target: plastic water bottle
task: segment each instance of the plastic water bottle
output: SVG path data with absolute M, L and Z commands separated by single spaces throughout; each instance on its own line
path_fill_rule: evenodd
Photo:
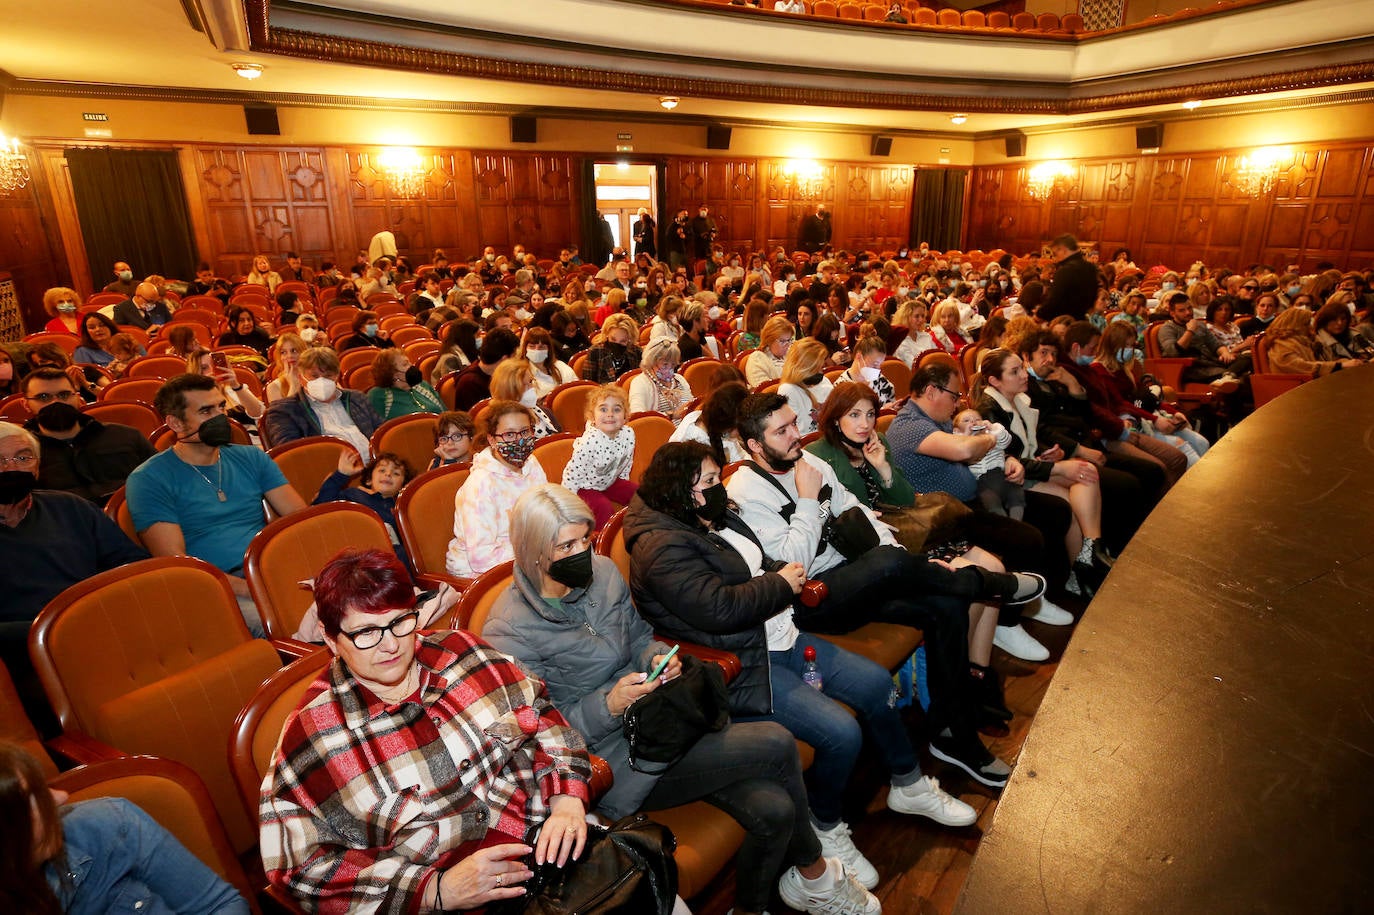
M 811 646 L 806 646 L 803 653 L 804 661 L 802 672 L 802 679 L 808 685 L 818 690 L 822 689 L 823 679 L 818 667 L 815 648 Z

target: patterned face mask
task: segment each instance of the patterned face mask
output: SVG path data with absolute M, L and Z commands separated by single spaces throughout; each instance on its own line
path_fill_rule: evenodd
M 511 442 L 497 442 L 494 446 L 498 454 L 509 464 L 516 467 L 522 467 L 532 453 L 535 443 L 534 437 L 530 436 Z

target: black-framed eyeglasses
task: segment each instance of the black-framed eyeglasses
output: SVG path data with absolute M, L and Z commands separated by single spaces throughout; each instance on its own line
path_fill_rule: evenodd
M 438 443 L 456 444 L 466 439 L 470 438 L 470 433 L 464 432 L 457 432 L 450 434 L 440 434 L 437 439 Z
M 51 393 L 47 392 L 30 395 L 25 395 L 27 399 L 43 404 L 47 404 L 56 400 L 65 402 L 79 397 L 75 391 L 68 390 L 59 392 Z
M 514 443 L 519 441 L 524 438 L 533 437 L 533 430 L 530 426 L 525 429 L 492 434 L 492 438 L 503 443 Z
M 957 392 L 944 387 L 938 384 L 933 385 L 939 390 L 954 398 L 956 401 L 963 397 L 962 392 Z
M 1254 292 L 1258 290 L 1257 286 L 1246 285 L 1242 287 L 1243 290 L 1248 291 Z
M 389 632 L 396 638 L 407 636 L 416 630 L 420 615 L 420 610 L 413 610 L 394 619 L 386 626 L 367 627 L 351 632 L 342 632 L 357 649 L 364 650 L 374 648 L 381 643 L 384 633 Z

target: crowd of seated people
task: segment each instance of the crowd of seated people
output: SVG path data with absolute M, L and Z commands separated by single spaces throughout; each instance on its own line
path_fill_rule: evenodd
M 269 519 L 340 499 L 371 509 L 385 522 L 395 552 L 340 556 L 328 569 L 309 569 L 326 644 L 338 660 L 302 704 L 324 718 L 352 700 L 392 710 L 475 642 L 471 634 L 419 636 L 407 602 L 416 563 L 397 534 L 405 487 L 423 471 L 462 467 L 442 572 L 460 587 L 513 560 L 515 582 L 498 602 L 485 637 L 524 666 L 499 671 L 539 709 L 564 781 L 556 791 L 518 771 L 527 820 L 574 824 L 708 799 L 744 824 L 735 912 L 763 912 L 775 884 L 788 904 L 808 912 L 877 912 L 878 871 L 853 840 L 839 803 L 867 733 L 887 770 L 889 808 L 957 828 L 973 821 L 963 777 L 997 790 L 1012 771 L 979 737 L 1006 733 L 1007 710 L 993 646 L 1031 664 L 1050 658 L 1025 621 L 1065 626 L 1102 585 L 1133 532 L 1225 428 L 1251 410 L 1249 378 L 1263 372 L 1318 376 L 1359 367 L 1374 355 L 1374 298 L 1368 273 L 1137 267 L 1126 250 L 1102 262 L 1066 235 L 1029 257 L 962 252 L 732 252 L 712 234 L 704 246 L 660 263 L 642 249 L 587 266 L 570 246 L 554 260 L 489 248 L 469 262 L 361 254 L 352 268 L 259 256 L 239 283 L 221 279 L 205 264 L 191 283 L 135 275 L 122 261 L 106 291 L 126 298 L 84 305 L 70 288 L 49 290 L 42 338 L 0 347 L 0 391 L 18 423 L 0 423 L 0 544 L 42 560 L 1 570 L 0 652 L 36 722 L 55 726 L 25 652 L 29 624 L 53 596 L 98 572 L 151 556 L 194 555 L 226 574 L 251 633 L 266 631 L 245 578 L 245 550 Z M 492 902 L 510 894 L 465 889 L 455 874 L 524 879 L 522 833 L 458 859 L 364 846 L 323 859 L 320 804 L 351 803 L 330 749 L 318 751 L 331 796 L 313 796 L 283 749 L 261 808 L 268 877 L 305 901 L 359 900 L 360 861 L 372 861 L 406 901 Z M 744 670 L 728 689 L 734 723 L 657 778 L 630 768 L 618 725 L 626 706 L 654 688 L 642 666 L 684 639 L 738 654 Z M 831 641 L 872 622 L 922 631 L 930 696 L 919 734 L 889 706 L 890 670 Z M 267 450 L 322 436 L 340 443 L 337 463 L 312 492 L 299 492 Z M 157 435 L 86 412 L 124 379 L 156 379 L 142 400 L 163 426 Z M 923 495 L 942 494 L 959 511 L 955 525 L 911 549 L 894 521 Z M 384 423 L 429 421 L 435 449 L 420 462 L 377 443 Z M 586 796 L 585 749 L 609 760 L 617 781 L 608 795 Z M 629 577 L 589 545 L 621 517 Z M 120 488 L 137 544 L 100 510 Z M 538 448 L 575 434 L 565 466 L 546 468 Z M 920 747 L 956 772 L 947 789 L 920 768 Z M 803 781 L 792 736 L 815 748 L 815 777 Z M 293 718 L 286 747 L 308 748 L 320 735 Z M 636 416 L 673 424 L 672 434 L 636 435 Z M 801 677 L 813 653 L 823 685 L 813 692 Z M 1154 372 L 1172 363 L 1187 401 Z M 738 753 L 743 761 L 732 782 L 717 763 Z M 407 660 L 382 678 L 377 652 Z M 560 399 L 582 390 L 576 410 L 559 409 Z M 573 850 L 537 840 L 552 858 Z M 502 663 L 483 647 L 481 665 Z

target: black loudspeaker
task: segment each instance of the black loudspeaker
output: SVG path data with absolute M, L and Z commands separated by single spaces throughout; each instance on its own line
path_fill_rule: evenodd
M 1020 157 L 1026 155 L 1026 142 L 1027 138 L 1025 133 L 1017 132 L 1012 134 L 1005 136 L 1005 155 L 1008 157 Z
M 732 128 L 719 125 L 707 125 L 707 148 L 715 150 L 726 150 L 730 148 Z
M 281 134 L 276 106 L 245 105 L 244 110 L 248 135 L 269 135 L 276 136 Z
M 1161 122 L 1137 126 L 1136 131 L 1136 144 L 1139 149 L 1159 149 L 1162 145 L 1164 126 Z
M 537 118 L 529 116 L 511 116 L 510 121 L 510 127 L 511 143 L 537 143 Z
M 876 157 L 885 157 L 890 156 L 892 143 L 893 141 L 891 137 L 876 135 L 871 138 L 870 155 Z

